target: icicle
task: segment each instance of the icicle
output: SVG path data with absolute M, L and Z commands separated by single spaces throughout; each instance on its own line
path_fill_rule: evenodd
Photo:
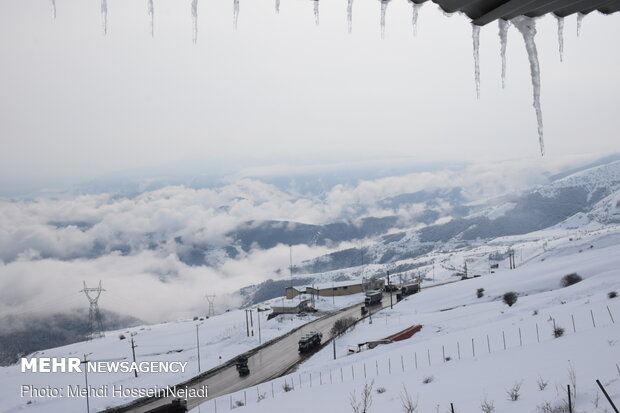
M 389 0 L 380 0 L 381 2 L 381 23 L 380 21 L 381 27 L 381 39 L 385 39 L 385 21 L 387 6 L 388 6 Z
M 319 0 L 313 0 L 314 6 L 314 17 L 316 26 L 320 25 L 319 24 Z
M 153 0 L 148 0 L 148 13 L 150 17 L 151 34 L 153 38 L 154 36 L 154 9 Z
M 275 9 L 276 13 L 278 13 L 279 15 L 280 9 L 280 0 L 275 0 Z
M 564 18 L 556 15 L 554 14 L 555 17 L 557 21 L 558 46 L 560 61 L 561 62 L 563 61 L 564 43 L 564 38 L 563 34 L 564 28 Z
M 348 0 L 347 5 L 347 23 L 348 33 L 350 34 L 352 31 L 352 18 L 353 4 L 353 0 Z
M 480 27 L 472 23 L 472 29 L 473 49 L 475 68 L 475 79 L 477 99 L 481 98 L 480 97 L 480 72 L 479 51 L 479 47 Z
M 237 29 L 238 20 L 239 12 L 239 0 L 234 0 L 233 7 L 233 26 L 236 31 Z
M 193 43 L 197 43 L 198 23 L 197 2 L 197 0 L 192 0 L 191 6 L 192 18 L 192 39 Z
M 103 22 L 103 30 L 105 36 L 107 33 L 107 0 L 101 0 L 101 10 Z
M 533 91 L 533 105 L 535 109 L 537 118 L 539 141 L 541 153 L 544 157 L 543 123 L 540 99 L 540 90 L 541 86 L 540 81 L 540 69 L 538 60 L 536 44 L 535 45 L 536 25 L 534 19 L 522 16 L 520 16 L 515 18 L 511 21 L 523 36 L 530 64 L 531 76 Z
M 498 21 L 499 23 L 499 34 L 501 46 L 500 47 L 501 57 L 501 61 L 502 67 L 501 72 L 502 88 L 505 88 L 506 66 L 506 58 L 507 38 L 508 30 L 510 23 L 507 21 L 500 18 Z
M 56 19 L 56 4 L 55 0 L 50 0 L 51 9 L 53 18 Z
M 413 36 L 415 37 L 417 34 L 417 24 L 419 12 L 420 8 L 422 7 L 424 3 L 419 3 L 419 4 L 412 1 L 412 26 Z
M 580 34 L 582 21 L 585 16 L 585 15 L 581 13 L 577 13 L 577 35 L 579 38 Z

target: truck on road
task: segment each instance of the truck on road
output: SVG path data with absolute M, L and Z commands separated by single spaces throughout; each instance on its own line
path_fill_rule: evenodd
M 383 294 L 381 291 L 370 291 L 366 293 L 365 302 L 365 306 L 368 307 L 378 304 L 381 302 Z
M 298 351 L 303 353 L 304 352 L 308 352 L 316 347 L 320 346 L 321 341 L 322 337 L 322 333 L 314 331 L 305 334 L 301 337 L 298 343 Z
M 416 293 L 420 291 L 420 283 L 416 281 L 417 282 L 411 282 L 406 284 L 402 286 L 401 291 L 401 293 L 403 297 Z
M 249 374 L 250 371 L 248 365 L 248 361 L 247 357 L 239 357 L 236 361 L 236 368 L 240 376 L 244 376 Z

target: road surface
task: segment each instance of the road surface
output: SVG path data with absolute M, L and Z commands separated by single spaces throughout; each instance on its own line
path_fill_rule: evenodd
M 203 378 L 191 381 L 187 388 L 202 388 L 204 384 L 208 386 L 208 397 L 188 399 L 187 406 L 189 410 L 211 399 L 257 385 L 283 375 L 310 355 L 300 355 L 298 351 L 298 341 L 302 335 L 310 331 L 317 331 L 323 333 L 323 344 L 331 340 L 331 329 L 336 321 L 350 316 L 356 320 L 362 319 L 360 308 L 364 303 L 360 303 L 308 323 L 292 333 L 258 350 L 248 358 L 248 365 L 250 369 L 250 374 L 241 378 L 234 364 L 221 368 L 214 369 L 211 373 L 207 372 Z M 138 401 L 126 406 L 108 409 L 104 412 L 122 412 L 145 413 L 161 405 L 170 403 L 173 398 L 153 398 L 145 400 Z M 381 306 L 376 306 L 372 309 L 373 313 L 390 305 L 389 295 L 385 294 Z

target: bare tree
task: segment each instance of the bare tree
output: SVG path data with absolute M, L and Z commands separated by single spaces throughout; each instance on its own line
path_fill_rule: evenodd
M 547 386 L 548 385 L 548 381 L 545 381 L 540 375 L 537 380 L 537 383 L 540 391 L 544 390 Z
M 360 396 L 360 400 L 358 401 L 355 390 L 350 394 L 350 402 L 352 409 L 354 413 L 369 413 L 372 402 L 372 393 L 374 384 L 374 380 L 369 383 L 365 383 Z
M 418 398 L 414 402 L 406 387 L 403 384 L 403 391 L 401 391 L 400 397 L 402 405 L 402 409 L 404 413 L 416 413 L 418 410 Z

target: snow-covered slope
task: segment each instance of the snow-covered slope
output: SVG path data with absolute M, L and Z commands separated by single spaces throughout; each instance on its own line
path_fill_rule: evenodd
M 496 412 L 563 412 L 568 410 L 544 410 L 549 407 L 565 407 L 567 385 L 571 385 L 576 393 L 572 398 L 575 413 L 613 411 L 594 382 L 599 378 L 615 402 L 620 398 L 620 327 L 620 298 L 609 298 L 608 293 L 620 290 L 620 231 L 607 229 L 578 236 L 552 238 L 549 230 L 545 248 L 521 262 L 517 259 L 518 269 L 510 270 L 500 262 L 500 268 L 493 274 L 425 289 L 402 302 L 377 314 L 337 340 L 335 361 L 331 345 L 326 347 L 291 375 L 218 400 L 219 409 L 226 412 L 230 403 L 247 400 L 247 411 L 276 413 L 281 412 L 351 411 L 352 394 L 359 401 L 364 384 L 373 384 L 371 412 L 403 411 L 405 389 L 418 404 L 418 412 L 449 412 L 451 402 L 457 412 L 480 412 L 482 403 L 493 404 Z M 422 331 L 407 340 L 356 353 L 349 353 L 350 348 L 356 349 L 358 343 L 381 339 L 412 325 L 423 325 Z M 561 285 L 562 276 L 576 271 L 584 280 L 567 287 Z M 510 290 L 519 295 L 517 302 L 509 308 L 500 297 Z M 201 406 L 201 412 L 214 412 L 215 400 Z M 516 385 L 520 386 L 518 400 L 511 400 L 508 394 Z M 564 329 L 563 336 L 554 337 L 554 327 Z M 467 257 L 468 252 L 455 253 L 457 261 Z M 523 240 L 516 246 L 527 250 L 529 243 Z M 285 382 L 295 388 L 286 393 L 283 388 Z M 266 397 L 257 404 L 257 394 Z M 481 299 L 475 293 L 484 288 Z

